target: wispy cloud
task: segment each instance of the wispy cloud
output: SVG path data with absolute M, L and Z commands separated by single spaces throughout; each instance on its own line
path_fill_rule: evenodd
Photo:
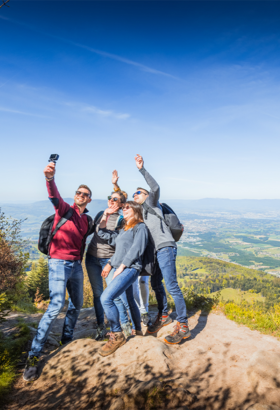
M 97 107 L 93 106 L 87 106 L 82 108 L 82 111 L 91 113 L 99 115 L 105 117 L 113 117 L 113 118 L 122 120 L 127 119 L 130 117 L 130 114 L 124 113 L 115 113 L 114 111 L 108 110 L 102 110 Z
M 152 74 L 159 75 L 182 81 L 181 79 L 173 75 L 160 70 L 158 70 L 140 63 L 123 57 L 115 54 L 109 53 L 105 51 L 100 50 L 66 39 L 59 36 L 53 35 L 46 32 L 40 31 L 34 27 L 20 22 L 16 20 L 1 16 L 0 15 L 0 19 L 4 20 L 23 27 L 41 34 L 55 39 L 80 48 L 107 58 L 121 62 L 125 64 L 131 65 L 136 67 L 141 70 Z
M 23 115 L 36 117 L 43 118 L 51 118 L 51 117 L 43 115 L 35 114 L 22 111 L 8 108 L 2 107 L 0 107 L 0 111 L 3 112 L 15 114 L 18 114 Z

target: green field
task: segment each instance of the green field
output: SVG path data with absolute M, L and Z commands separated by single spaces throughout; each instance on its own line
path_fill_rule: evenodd
M 233 301 L 236 303 L 240 303 L 244 301 L 252 303 L 256 301 L 263 302 L 265 302 L 265 298 L 258 294 L 248 291 L 242 291 L 239 289 L 225 288 L 220 291 L 221 297 L 220 295 L 220 300 L 225 302 L 229 301 Z M 217 292 L 215 292 L 210 295 L 214 295 L 218 293 Z

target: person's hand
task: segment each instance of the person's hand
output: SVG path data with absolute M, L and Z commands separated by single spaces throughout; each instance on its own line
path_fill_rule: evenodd
M 104 212 L 105 215 L 109 215 L 113 214 L 119 210 L 119 205 L 116 205 L 115 201 L 112 205 L 110 204 L 109 208 L 107 208 Z
M 107 278 L 107 277 L 109 274 L 112 268 L 110 264 L 108 263 L 104 268 L 102 271 L 101 275 L 103 278 Z
M 121 264 L 119 268 L 115 270 L 113 277 L 112 281 L 116 276 L 117 276 L 122 273 L 126 266 L 122 264 Z
M 55 163 L 51 162 L 45 167 L 44 171 L 45 177 L 49 179 L 54 177 L 55 171 Z
M 112 183 L 113 185 L 117 184 L 119 178 L 117 170 L 114 170 L 112 173 Z
M 144 162 L 143 158 L 138 153 L 135 158 L 136 165 L 139 170 L 143 168 Z

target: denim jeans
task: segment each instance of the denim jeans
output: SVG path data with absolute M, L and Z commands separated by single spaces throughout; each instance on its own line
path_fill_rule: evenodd
M 177 249 L 173 247 L 166 247 L 157 251 L 157 257 L 158 267 L 155 273 L 151 278 L 151 284 L 152 288 L 155 292 L 158 304 L 159 313 L 166 315 L 168 314 L 168 310 L 166 293 L 162 283 L 162 279 L 164 279 L 167 290 L 173 298 L 175 305 L 177 316 L 177 321 L 181 323 L 188 323 L 186 305 L 181 291 L 178 284 L 176 270 L 176 261 Z
M 139 276 L 137 280 L 133 283 L 133 295 L 141 314 L 145 314 L 148 313 L 149 305 L 149 276 Z
M 61 341 L 64 342 L 71 341 L 73 337 L 73 331 L 81 309 L 83 305 L 83 272 L 81 264 L 81 261 L 71 261 L 56 259 L 49 259 L 49 282 L 50 302 L 47 310 L 40 322 L 34 339 L 33 340 L 29 356 L 34 355 L 38 357 L 40 356 L 44 345 L 48 337 L 49 333 L 56 318 L 64 306 L 65 301 L 66 287 L 71 299 L 69 303 L 64 323 Z
M 107 264 L 110 258 L 98 258 L 86 253 L 86 267 L 88 275 L 91 285 L 94 297 L 93 301 L 98 325 L 104 324 L 104 311 L 100 299 L 103 292 L 103 278 L 101 277 L 101 273 L 103 269 Z M 127 311 L 129 308 L 126 298 L 117 297 L 115 301 L 117 307 L 119 311 L 119 313 L 121 324 L 124 324 L 129 322 Z M 113 275 L 112 269 L 111 271 L 105 280 L 107 285 L 112 281 Z
M 121 332 L 121 328 L 119 320 L 119 312 L 117 308 L 115 303 L 115 299 L 123 293 L 125 292 L 129 307 L 130 307 L 131 317 L 135 325 L 135 330 L 141 330 L 141 321 L 140 312 L 134 299 L 133 294 L 133 289 L 132 285 L 137 279 L 139 275 L 139 271 L 133 268 L 126 268 L 123 272 L 113 279 L 106 289 L 104 291 L 101 297 L 101 302 L 106 315 L 110 323 L 111 331 L 114 332 Z M 112 269 L 112 275 L 116 269 Z

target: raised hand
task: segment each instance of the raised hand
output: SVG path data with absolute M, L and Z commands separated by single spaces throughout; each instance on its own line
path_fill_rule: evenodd
M 112 173 L 112 183 L 113 185 L 117 184 L 119 178 L 117 170 L 114 170 Z
M 104 215 L 110 215 L 118 211 L 119 207 L 117 204 L 116 206 L 114 202 L 114 204 L 108 208 L 104 211 Z
M 45 167 L 44 171 L 45 177 L 49 179 L 54 177 L 55 171 L 55 163 L 51 162 Z
M 142 155 L 141 157 L 138 153 L 135 158 L 136 165 L 138 169 L 142 169 L 144 164 L 144 159 L 143 161 Z

